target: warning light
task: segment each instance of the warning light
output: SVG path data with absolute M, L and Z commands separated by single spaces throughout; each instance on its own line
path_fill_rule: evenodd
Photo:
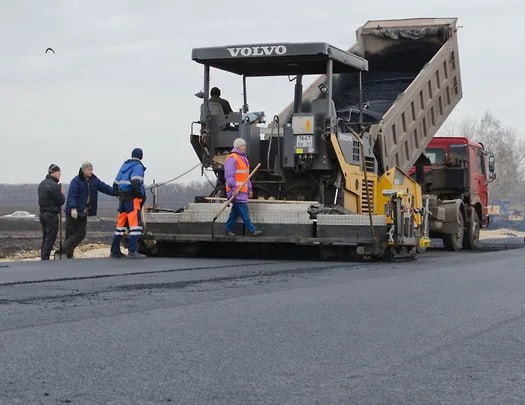
M 312 131 L 311 126 L 311 120 L 307 119 L 309 120 L 306 120 L 305 124 L 306 130 L 308 133 Z

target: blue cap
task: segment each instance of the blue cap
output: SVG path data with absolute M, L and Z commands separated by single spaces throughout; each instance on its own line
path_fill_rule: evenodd
M 143 150 L 140 148 L 134 148 L 131 155 L 132 158 L 136 158 L 140 160 L 142 160 L 143 156 Z

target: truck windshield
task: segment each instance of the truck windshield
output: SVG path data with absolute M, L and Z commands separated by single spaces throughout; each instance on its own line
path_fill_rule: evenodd
M 439 164 L 444 162 L 445 158 L 445 150 L 440 148 L 428 148 L 426 149 L 425 150 L 425 154 L 432 164 Z

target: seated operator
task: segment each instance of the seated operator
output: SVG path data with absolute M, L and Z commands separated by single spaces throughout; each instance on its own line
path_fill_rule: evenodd
M 225 115 L 232 113 L 233 111 L 228 101 L 220 97 L 221 96 L 221 92 L 219 88 L 217 87 L 213 87 L 210 93 L 211 97 L 210 97 L 209 101 L 221 104 L 223 111 Z

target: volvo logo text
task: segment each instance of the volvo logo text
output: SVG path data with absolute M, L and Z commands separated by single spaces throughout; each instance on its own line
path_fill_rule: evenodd
M 270 45 L 266 46 L 240 47 L 230 48 L 226 48 L 232 57 L 236 57 L 241 56 L 246 57 L 259 56 L 263 56 L 282 55 L 286 54 L 287 50 L 286 46 L 282 45 Z

